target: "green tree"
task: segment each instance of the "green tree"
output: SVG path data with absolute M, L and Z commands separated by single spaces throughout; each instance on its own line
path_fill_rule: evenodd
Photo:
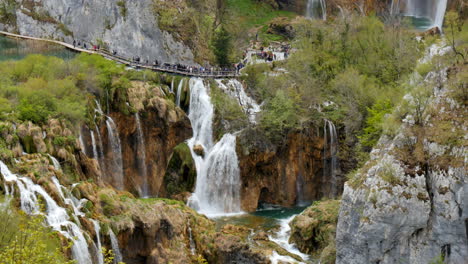
M 215 31 L 212 44 L 216 58 L 217 62 L 220 66 L 229 66 L 230 64 L 230 56 L 232 49 L 232 38 L 228 31 L 222 26 L 215 30 Z

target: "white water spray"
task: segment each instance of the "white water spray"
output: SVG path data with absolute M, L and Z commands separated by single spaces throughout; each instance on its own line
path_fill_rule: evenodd
M 97 254 L 97 256 L 98 264 L 102 264 L 104 263 L 104 259 L 100 237 L 100 225 L 98 221 L 93 219 L 89 219 L 92 221 L 96 235 Z

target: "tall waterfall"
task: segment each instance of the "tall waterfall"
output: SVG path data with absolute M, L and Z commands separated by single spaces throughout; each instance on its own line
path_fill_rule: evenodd
M 137 113 L 136 112 L 135 116 L 137 131 L 137 139 L 138 145 L 137 152 L 138 150 L 137 156 L 139 173 L 140 173 L 142 177 L 141 196 L 143 197 L 147 197 L 150 195 L 149 190 L 148 179 L 146 163 L 146 147 L 144 139 L 144 135 L 142 129 L 139 114 Z
M 241 82 L 235 79 L 231 79 L 227 81 L 227 84 L 224 84 L 222 79 L 217 79 L 216 81 L 219 87 L 226 93 L 237 100 L 239 104 L 243 110 L 248 116 L 251 123 L 256 123 L 256 118 L 257 114 L 261 111 L 261 106 L 257 104 L 255 100 L 247 95 Z
M 77 261 L 78 264 L 91 264 L 91 258 L 85 236 L 79 226 L 73 222 L 69 220 L 69 216 L 66 209 L 59 206 L 45 190 L 39 185 L 33 183 L 31 179 L 26 177 L 20 177 L 12 173 L 4 163 L 0 161 L 0 173 L 3 177 L 6 184 L 12 184 L 16 183 L 20 192 L 20 199 L 21 209 L 28 214 L 41 214 L 40 207 L 41 201 L 45 202 L 46 208 L 45 216 L 47 224 L 52 227 L 52 229 L 60 233 L 74 243 L 71 248 L 73 258 Z M 74 213 L 74 218 L 78 217 Z
M 181 79 L 181 81 L 179 83 L 177 91 L 176 100 L 176 104 L 179 108 L 180 106 L 180 102 L 182 90 L 184 82 L 184 79 Z
M 405 16 L 413 17 L 418 18 L 427 18 L 432 22 L 426 29 L 433 27 L 437 27 L 442 31 L 443 22 L 446 9 L 447 5 L 447 0 L 391 0 L 390 13 L 393 14 L 401 14 Z
M 212 132 L 212 122 L 214 111 L 207 90 L 202 79 L 192 78 L 189 82 L 191 95 L 190 95 L 189 118 L 191 121 L 193 129 L 193 137 L 187 141 L 197 168 L 197 179 L 195 191 L 189 199 L 189 205 L 201 213 L 213 216 L 231 213 L 238 213 L 241 211 L 240 206 L 240 173 L 237 156 L 235 149 L 236 143 L 236 137 L 229 133 L 224 135 L 221 140 L 213 146 Z M 204 147 L 204 157 L 197 155 L 193 149 L 198 146 Z
M 111 146 L 112 152 L 113 164 L 112 169 L 113 169 L 112 173 L 113 177 L 114 187 L 121 190 L 124 188 L 124 179 L 123 164 L 121 146 L 120 140 L 117 128 L 112 118 L 108 116 L 106 120 L 106 126 L 107 126 L 109 142 Z M 109 171 L 110 173 L 110 168 Z
M 314 19 L 319 19 L 326 20 L 327 15 L 326 6 L 326 1 L 324 0 L 308 0 L 306 10 L 306 17 Z
M 331 121 L 325 119 L 324 132 L 324 146 L 323 173 L 324 179 L 330 177 L 330 194 L 331 198 L 336 197 L 337 193 L 337 187 L 336 176 L 338 168 L 338 159 L 337 155 L 338 151 L 338 138 L 335 126 Z M 329 158 L 327 157 L 329 154 Z
M 118 263 L 123 261 L 122 255 L 119 248 L 118 241 L 114 233 L 110 227 L 109 230 L 109 238 L 110 236 L 112 250 L 114 254 L 114 263 Z

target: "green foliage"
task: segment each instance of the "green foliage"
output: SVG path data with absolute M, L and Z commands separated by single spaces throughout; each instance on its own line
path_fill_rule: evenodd
M 1 23 L 16 26 L 16 14 L 17 4 L 15 0 L 6 0 L 1 2 L 0 5 L 0 21 Z
M 214 36 L 212 41 L 213 51 L 216 57 L 217 63 L 221 66 L 225 67 L 226 66 L 230 66 L 230 62 L 229 55 L 231 54 L 232 44 L 231 38 L 232 38 L 229 33 L 225 28 L 226 27 L 221 26 L 214 32 Z
M 389 114 L 392 110 L 392 105 L 390 100 L 380 100 L 375 103 L 371 108 L 367 108 L 368 116 L 364 126 L 362 135 L 359 138 L 363 146 L 371 148 L 376 144 L 382 133 L 383 128 L 382 127 L 382 123 L 384 119 L 385 115 Z
M 233 132 L 238 131 L 242 129 L 248 125 L 247 117 L 243 110 L 239 104 L 236 99 L 231 97 L 225 93 L 216 85 L 212 85 L 210 92 L 211 97 L 211 101 L 214 107 L 215 113 L 215 124 L 219 139 L 225 132 L 228 132 Z M 228 131 L 223 127 L 222 121 L 229 121 L 229 126 Z
M 260 122 L 260 126 L 265 130 L 268 137 L 275 140 L 279 140 L 285 138 L 289 130 L 297 127 L 299 122 L 297 112 L 298 114 L 299 110 L 293 99 L 289 96 L 282 90 L 278 90 L 273 98 L 267 102 L 261 114 Z
M 56 233 L 44 226 L 44 216 L 28 216 L 21 212 L 17 212 L 10 209 L 1 208 L 0 213 L 0 264 L 47 264 L 51 263 L 64 264 L 70 264 L 74 261 L 67 261 L 61 250 L 60 241 Z

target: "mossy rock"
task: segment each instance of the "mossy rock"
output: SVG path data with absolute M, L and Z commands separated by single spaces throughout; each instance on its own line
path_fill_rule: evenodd
M 173 197 L 178 194 L 185 192 L 192 192 L 195 184 L 196 176 L 196 170 L 195 163 L 193 159 L 189 148 L 186 143 L 181 143 L 175 147 L 174 152 L 171 158 L 165 175 L 163 184 L 165 188 L 166 192 L 166 197 Z

